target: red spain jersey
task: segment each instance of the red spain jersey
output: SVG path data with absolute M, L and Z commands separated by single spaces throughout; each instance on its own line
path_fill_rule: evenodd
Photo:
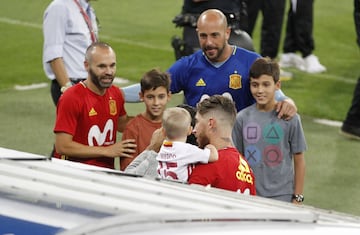
M 96 94 L 90 90 L 82 83 L 79 83 L 68 89 L 60 98 L 57 108 L 56 124 L 55 122 L 54 132 L 64 132 L 72 135 L 75 142 L 90 146 L 107 146 L 116 143 L 118 120 L 120 116 L 127 115 L 124 106 L 124 98 L 118 87 L 112 86 L 106 90 L 106 93 L 102 96 Z M 65 159 L 108 168 L 114 168 L 114 159 L 105 157 L 91 158 L 78 158 L 69 156 L 65 156 Z M 59 158 L 63 157 L 56 153 L 55 156 Z
M 233 191 L 239 192 L 243 194 L 256 195 L 255 178 L 251 168 L 243 156 L 233 147 L 229 147 L 224 149 L 218 150 L 219 158 L 217 161 L 206 164 L 197 164 L 193 170 L 189 178 L 189 184 L 211 185 L 213 187 Z

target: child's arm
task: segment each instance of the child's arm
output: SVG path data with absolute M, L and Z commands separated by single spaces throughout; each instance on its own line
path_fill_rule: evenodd
M 210 150 L 210 154 L 208 162 L 213 162 L 218 160 L 218 152 L 214 145 L 209 144 L 204 147 L 208 148 Z
M 158 176 L 156 170 L 157 164 L 156 158 L 157 154 L 158 153 L 152 150 L 145 150 L 139 155 L 125 168 L 124 172 L 143 176 L 145 175 L 149 175 L 154 177 Z
M 150 143 L 146 149 L 139 155 L 126 167 L 125 172 L 127 173 L 131 173 L 139 175 L 146 175 L 154 177 L 158 176 L 157 175 L 157 171 L 156 171 L 158 163 L 156 159 L 156 157 L 165 138 L 162 131 L 162 127 L 153 132 L 152 137 Z
M 303 194 L 305 175 L 305 162 L 304 153 L 297 153 L 293 155 L 294 159 L 294 183 L 295 181 L 294 193 L 295 195 L 298 194 L 302 195 Z M 292 201 L 296 203 L 296 201 L 294 200 Z

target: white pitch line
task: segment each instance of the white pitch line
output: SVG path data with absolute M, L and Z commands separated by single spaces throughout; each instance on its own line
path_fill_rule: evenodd
M 4 17 L 0 17 L 0 22 L 10 24 L 24 26 L 33 28 L 42 29 L 42 25 L 40 24 L 39 24 L 28 22 L 18 20 Z
M 340 76 L 330 74 L 326 73 L 320 73 L 318 74 L 311 74 L 314 76 L 318 77 L 322 79 L 335 81 L 339 81 L 350 84 L 356 84 L 357 82 L 357 80 L 354 80 Z
M 15 85 L 15 90 L 23 91 L 24 90 L 30 90 L 42 88 L 46 87 L 49 85 L 46 83 L 36 83 L 38 84 L 24 85 Z
M 137 42 L 132 40 L 119 38 L 115 38 L 108 35 L 104 35 L 100 33 L 100 38 L 101 38 L 130 45 L 142 47 L 150 49 L 154 49 L 169 52 L 174 50 L 169 46 L 167 47 L 161 47 L 142 42 Z M 39 29 L 42 29 L 42 25 L 40 24 L 33 23 L 14 19 L 4 17 L 0 17 L 0 22 L 14 25 L 18 25 L 28 27 Z
M 23 85 L 16 85 L 15 84 L 14 89 L 19 91 L 30 90 L 38 89 L 43 88 L 48 86 L 48 83 L 35 83 L 37 84 Z M 119 77 L 115 77 L 114 81 L 112 81 L 116 84 L 125 84 L 129 83 L 129 80 L 124 78 Z
M 336 127 L 340 127 L 342 126 L 342 122 L 338 121 L 336 121 L 325 119 L 315 119 L 313 120 L 316 124 L 317 123 L 329 126 Z

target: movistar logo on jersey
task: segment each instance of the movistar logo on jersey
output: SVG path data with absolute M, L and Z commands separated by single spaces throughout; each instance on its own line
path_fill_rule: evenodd
M 88 145 L 90 146 L 94 146 L 110 145 L 114 143 L 115 141 L 113 138 L 114 123 L 113 122 L 110 118 L 106 123 L 103 130 L 102 131 L 98 125 L 93 125 L 90 129 L 88 133 Z M 109 142 L 106 142 L 106 137 L 109 136 Z
M 197 81 L 196 86 L 206 86 L 206 84 L 202 78 L 201 78 Z

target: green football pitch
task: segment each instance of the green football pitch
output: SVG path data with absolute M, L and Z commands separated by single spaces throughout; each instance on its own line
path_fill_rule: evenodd
M 355 83 L 360 74 L 359 57 L 359 49 L 356 44 L 353 17 L 353 0 L 338 1 L 334 0 L 315 0 L 314 25 L 314 35 L 316 46 L 315 53 L 327 68 L 326 73 L 313 75 L 291 70 L 294 74 L 294 79 L 282 83 L 282 90 L 296 102 L 301 116 L 309 149 L 305 154 L 307 166 L 305 186 L 305 204 L 325 209 L 360 215 L 360 152 L 360 142 L 346 139 L 339 135 L 339 126 L 344 118 L 350 104 Z M 42 43 L 42 15 L 50 0 L 38 0 L 34 1 L 15 0 L 0 4 L 0 29 L 1 33 L 0 62 L 1 73 L 0 78 L 0 146 L 13 149 L 46 155 L 50 154 L 54 138 L 52 131 L 55 115 L 55 108 L 51 100 L 48 81 L 44 74 L 41 63 Z M 99 0 L 92 2 L 101 23 L 100 39 L 109 42 L 117 52 L 118 66 L 117 76 L 128 79 L 129 83 L 123 85 L 137 82 L 143 73 L 153 67 L 158 67 L 165 70 L 174 62 L 174 54 L 170 44 L 170 38 L 174 35 L 181 35 L 181 30 L 171 23 L 172 18 L 181 11 L 181 0 L 158 0 L 154 1 L 134 0 Z M 131 116 L 143 111 L 143 104 L 127 104 L 126 107 Z M 15 84 L 23 88 L 32 84 L 43 84 L 45 87 L 29 90 L 15 89 Z M 182 101 L 182 95 L 174 95 L 169 106 L 174 106 Z M 254 36 L 255 49 L 259 48 L 259 21 Z M 319 123 L 319 120 L 331 120 L 330 125 Z

